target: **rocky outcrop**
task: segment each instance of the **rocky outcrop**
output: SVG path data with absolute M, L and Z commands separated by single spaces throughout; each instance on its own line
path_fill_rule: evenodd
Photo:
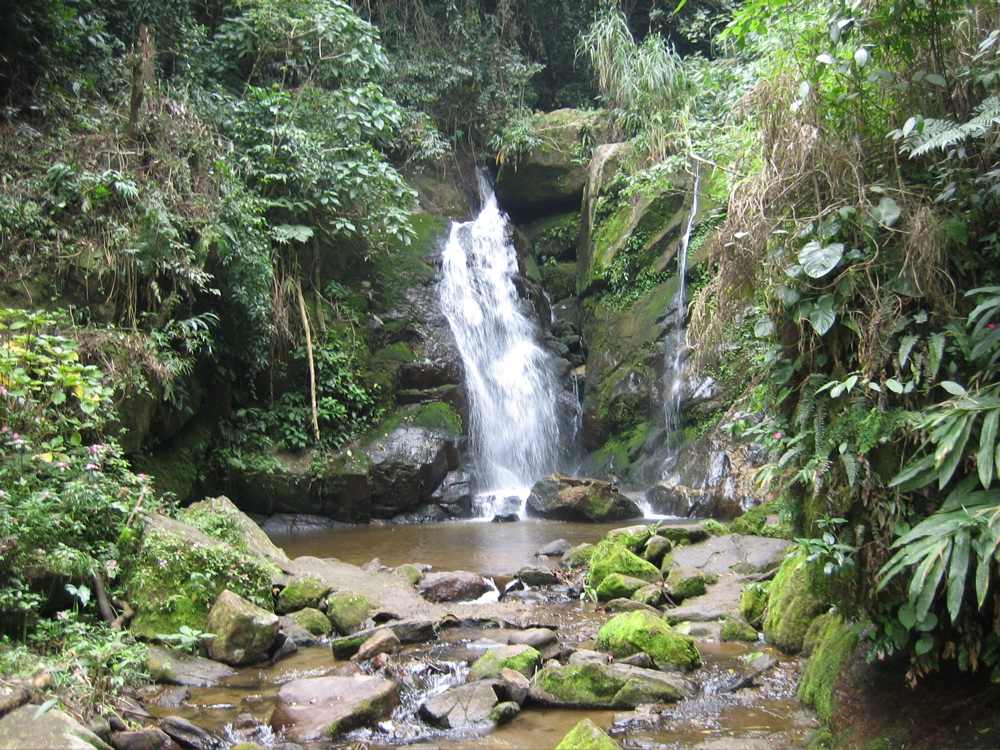
M 398 701 L 396 685 L 391 681 L 376 677 L 356 675 L 323 677 L 296 680 L 283 685 L 278 693 L 275 709 L 271 719 L 271 726 L 293 742 L 304 743 L 330 738 L 349 730 L 377 720 L 389 714 Z
M 454 442 L 457 435 L 416 425 L 401 425 L 365 447 L 372 469 L 371 513 L 376 518 L 389 517 L 410 509 L 429 499 L 451 469 L 457 468 L 457 453 Z
M 586 155 L 587 142 L 593 142 L 604 128 L 601 112 L 565 109 L 535 115 L 532 124 L 534 134 L 541 142 L 529 152 L 518 156 L 515 163 L 503 166 L 498 174 L 496 188 L 501 205 L 518 221 L 579 207 L 587 177 L 587 164 L 581 157 Z
M 550 519 L 603 522 L 639 517 L 643 514 L 638 506 L 609 483 L 598 480 L 577 479 L 559 475 L 554 475 L 535 483 L 527 500 L 526 507 L 528 515 Z

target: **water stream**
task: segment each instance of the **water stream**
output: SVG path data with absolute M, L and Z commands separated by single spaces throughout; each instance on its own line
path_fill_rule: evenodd
M 501 211 L 491 187 L 481 175 L 480 184 L 482 208 L 475 220 L 453 224 L 443 254 L 442 278 L 439 288 L 442 309 L 454 334 L 463 361 L 470 408 L 470 448 L 479 494 L 496 499 L 480 504 L 482 515 L 492 517 L 496 505 L 512 495 L 524 499 L 532 483 L 555 469 L 560 455 L 561 433 L 559 410 L 561 388 L 555 373 L 553 357 L 538 344 L 538 327 L 514 283 L 518 271 L 517 254 L 512 242 L 507 218 Z

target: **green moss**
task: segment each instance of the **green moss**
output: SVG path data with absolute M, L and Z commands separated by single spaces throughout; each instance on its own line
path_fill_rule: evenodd
M 543 285 L 552 300 L 556 301 L 575 296 L 576 284 L 576 274 L 577 264 L 573 262 L 563 262 L 561 263 L 546 263 L 541 268 L 541 276 Z
M 398 428 L 406 426 L 414 426 L 443 432 L 456 436 L 461 435 L 463 430 L 462 418 L 454 408 L 447 403 L 439 402 L 433 402 L 425 404 L 404 406 L 392 413 L 365 436 L 364 442 L 369 443 L 385 437 Z
M 816 643 L 800 679 L 797 698 L 805 704 L 814 707 L 822 720 L 827 723 L 831 722 L 835 706 L 835 689 L 838 679 L 857 646 L 858 636 L 853 627 L 843 621 L 839 615 L 828 613 L 817 618 L 814 624 L 817 635 Z
M 532 243 L 532 249 L 535 256 L 543 259 L 548 257 L 566 259 L 574 257 L 576 253 L 576 245 L 580 229 L 581 218 L 579 212 L 575 211 L 539 220 L 530 225 L 525 229 Z
M 677 669 L 689 671 L 701 665 L 701 659 L 692 639 L 673 630 L 666 620 L 644 610 L 619 614 L 602 626 L 597 635 L 597 645 L 619 659 L 641 652 L 646 653 L 660 669 Z
M 474 680 L 498 677 L 503 669 L 512 669 L 530 678 L 541 662 L 541 655 L 536 649 L 526 645 L 517 645 L 495 648 L 490 650 L 483 654 L 472 666 L 470 673 L 470 679 Z
M 788 653 L 797 653 L 802 649 L 806 632 L 813 619 L 827 608 L 827 604 L 812 590 L 809 584 L 809 571 L 805 553 L 800 551 L 785 559 L 770 585 L 763 625 L 766 640 Z
M 407 245 L 398 244 L 392 251 L 373 254 L 374 272 L 377 282 L 375 286 L 379 291 L 379 308 L 388 309 L 404 296 L 406 289 L 434 278 L 435 268 L 425 260 L 432 254 L 436 242 L 444 235 L 448 222 L 445 218 L 422 212 L 411 213 L 411 225 L 416 235 L 415 239 Z
M 631 598 L 639 590 L 649 585 L 647 581 L 617 573 L 612 573 L 604 578 L 596 590 L 598 601 L 608 601 L 619 598 Z
M 776 502 L 771 502 L 753 507 L 735 519 L 730 524 L 730 532 L 736 534 L 753 535 L 792 539 L 792 531 L 790 526 L 786 523 L 773 524 L 768 522 L 768 517 L 780 514 L 780 505 Z
M 661 585 L 657 584 L 648 584 L 632 593 L 631 600 L 654 607 L 662 603 L 664 597 L 664 593 Z
M 370 602 L 360 594 L 348 592 L 337 592 L 328 596 L 326 600 L 326 613 L 338 632 L 344 635 L 349 635 L 358 630 L 367 619 L 372 609 Z
M 627 527 L 611 530 L 606 536 L 606 540 L 623 546 L 630 551 L 637 554 L 641 552 L 650 538 L 654 535 L 656 529 L 652 526 L 638 525 L 636 526 Z
M 419 567 L 413 564 L 408 563 L 399 566 L 395 568 L 394 573 L 408 581 L 412 585 L 417 585 L 423 577 L 423 573 Z
M 179 501 L 184 502 L 191 498 L 201 475 L 201 467 L 205 465 L 211 445 L 213 426 L 211 420 L 204 418 L 196 418 L 184 430 L 165 445 L 162 449 L 151 455 L 136 456 L 133 460 L 135 470 L 150 475 L 158 492 L 171 495 Z
M 621 750 L 619 745 L 589 719 L 582 719 L 561 741 L 555 750 Z
M 281 591 L 278 597 L 276 611 L 280 613 L 289 613 L 301 609 L 318 607 L 324 596 L 329 592 L 331 587 L 313 576 L 297 576 L 291 580 L 287 586 Z
M 750 642 L 756 642 L 758 639 L 758 634 L 756 630 L 746 623 L 735 619 L 726 619 L 723 623 L 720 636 L 721 640 L 725 642 L 737 641 Z
M 769 585 L 767 582 L 756 582 L 743 587 L 740 600 L 740 613 L 747 622 L 756 627 L 762 626 L 764 614 L 767 606 Z
M 562 558 L 562 562 L 566 567 L 573 568 L 588 566 L 595 550 L 595 545 L 588 543 L 582 543 L 571 548 Z
M 564 703 L 582 707 L 600 707 L 617 705 L 615 698 L 625 681 L 614 676 L 597 664 L 571 665 L 546 667 L 537 673 L 534 680 L 538 687 Z
M 318 636 L 329 636 L 332 632 L 333 628 L 331 623 L 324 613 L 317 609 L 308 607 L 290 613 L 289 617 L 297 624 L 313 635 Z
M 657 534 L 666 538 L 676 547 L 677 546 L 688 544 L 695 544 L 704 541 L 709 538 L 709 534 L 700 526 L 663 526 L 658 529 Z
M 588 578 L 588 585 L 596 590 L 606 577 L 614 573 L 618 573 L 649 582 L 658 582 L 661 578 L 659 570 L 655 566 L 634 554 L 622 544 L 607 538 L 596 545 L 591 556 Z
M 152 528 L 146 532 L 138 555 L 126 584 L 130 604 L 137 610 L 130 629 L 137 637 L 154 638 L 158 635 L 178 633 L 181 625 L 204 631 L 208 613 L 220 592 L 228 589 L 268 611 L 272 608 L 271 591 L 272 567 L 224 543 L 212 546 L 191 543 L 188 538 Z
M 715 519 L 707 519 L 701 526 L 705 532 L 712 536 L 722 536 L 730 533 L 729 527 Z
M 668 596 L 676 603 L 691 598 L 705 594 L 709 585 L 715 584 L 718 580 L 716 576 L 699 571 L 686 570 L 682 568 L 675 568 L 669 572 L 666 585 Z

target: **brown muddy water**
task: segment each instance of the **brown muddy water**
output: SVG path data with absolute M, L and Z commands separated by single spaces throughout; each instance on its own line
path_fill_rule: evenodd
M 384 564 L 393 567 L 405 563 L 426 563 L 439 570 L 468 570 L 489 574 L 511 574 L 526 565 L 539 563 L 536 552 L 549 542 L 563 537 L 573 545 L 596 542 L 612 529 L 624 526 L 627 522 L 604 524 L 564 522 L 541 520 L 523 520 L 511 523 L 495 523 L 475 521 L 422 524 L 343 527 L 313 532 L 302 532 L 289 535 L 272 535 L 271 539 L 291 557 L 307 555 L 318 557 L 333 557 L 345 562 L 360 565 L 377 558 Z

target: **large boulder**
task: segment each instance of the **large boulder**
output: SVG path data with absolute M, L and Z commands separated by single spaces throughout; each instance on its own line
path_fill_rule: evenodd
M 609 483 L 598 480 L 572 478 L 560 475 L 554 475 L 535 483 L 527 500 L 526 507 L 528 515 L 550 519 L 601 522 L 641 517 L 643 513 L 636 504 Z
M 276 615 L 255 605 L 227 589 L 220 594 L 208 615 L 206 626 L 214 636 L 209 643 L 208 652 L 212 659 L 235 666 L 240 666 L 260 662 L 266 658 L 276 638 L 280 622 Z
M 296 576 L 283 588 L 279 594 L 276 607 L 276 611 L 280 614 L 286 614 L 307 608 L 317 608 L 330 590 L 330 585 L 312 576 Z
M 527 677 L 531 676 L 541 661 L 541 654 L 532 646 L 524 644 L 516 644 L 491 649 L 481 656 L 472 666 L 470 672 L 470 679 L 475 680 L 499 677 L 504 669 L 510 669 L 520 673 Z
M 448 729 L 460 729 L 485 724 L 491 720 L 491 712 L 499 701 L 491 681 L 482 681 L 451 688 L 426 700 L 419 708 L 420 717 L 436 726 Z
M 204 528 L 203 523 L 216 528 L 225 529 L 223 534 L 228 536 L 227 541 L 245 548 L 255 555 L 279 563 L 287 561 L 287 556 L 283 550 L 273 543 L 267 534 L 255 521 L 242 511 L 228 498 L 223 496 L 202 499 L 192 504 L 183 510 L 179 516 L 180 520 L 200 528 Z
M 395 683 L 381 678 L 361 675 L 311 678 L 291 681 L 280 688 L 271 722 L 272 727 L 292 742 L 305 743 L 331 738 L 343 732 L 378 720 L 388 715 L 398 703 L 398 695 Z
M 586 153 L 587 144 L 604 130 L 602 112 L 565 109 L 535 115 L 532 120 L 532 129 L 539 142 L 528 153 L 518 156 L 515 162 L 506 164 L 499 172 L 496 185 L 497 195 L 502 207 L 519 221 L 580 207 L 588 173 L 587 165 L 580 157 Z
M 621 746 L 603 731 L 591 719 L 583 719 L 560 741 L 555 750 L 621 750 Z
M 425 574 L 417 586 L 420 594 L 430 601 L 435 602 L 441 602 L 464 601 L 477 599 L 490 588 L 481 575 L 467 571 L 450 571 Z
M 598 633 L 597 640 L 598 647 L 607 651 L 617 658 L 626 658 L 638 653 L 646 653 L 660 669 L 672 669 L 689 671 L 701 665 L 701 659 L 692 639 L 673 630 L 665 620 L 644 610 L 638 610 L 617 615 L 602 626 Z
M 704 541 L 678 547 L 672 551 L 673 563 L 678 566 L 720 576 L 729 573 L 747 575 L 774 570 L 780 565 L 791 543 L 787 540 L 774 538 L 731 534 L 711 537 Z
M 235 674 L 234 670 L 225 664 L 215 661 L 154 645 L 150 645 L 147 654 L 147 670 L 151 678 L 157 682 L 192 687 L 210 687 Z
M 600 709 L 634 708 L 642 704 L 675 702 L 695 695 L 694 686 L 680 674 L 635 667 L 623 664 L 601 664 L 591 663 L 546 666 L 535 675 L 532 681 L 529 696 L 534 703 L 546 706 Z
M 635 593 L 646 586 L 650 585 L 648 581 L 628 576 L 618 573 L 612 573 L 604 578 L 596 590 L 596 594 L 599 601 L 608 601 L 619 598 L 632 598 Z
M 596 545 L 590 557 L 588 579 L 588 584 L 595 589 L 600 586 L 604 579 L 613 574 L 619 574 L 651 583 L 661 581 L 661 575 L 659 569 L 654 565 L 635 554 L 622 544 L 610 539 L 605 539 Z
M 828 608 L 828 604 L 815 592 L 810 580 L 810 565 L 803 551 L 785 559 L 768 588 L 768 601 L 763 624 L 764 633 L 767 641 L 788 653 L 797 653 L 802 650 L 806 634 L 813 620 Z
M 103 740 L 66 713 L 56 708 L 52 708 L 39 714 L 38 706 L 25 705 L 9 713 L 0 720 L 0 750 L 112 750 Z
M 373 608 L 367 598 L 360 594 L 348 592 L 336 592 L 326 598 L 326 614 L 336 630 L 342 635 L 349 635 L 359 630 L 369 617 Z

